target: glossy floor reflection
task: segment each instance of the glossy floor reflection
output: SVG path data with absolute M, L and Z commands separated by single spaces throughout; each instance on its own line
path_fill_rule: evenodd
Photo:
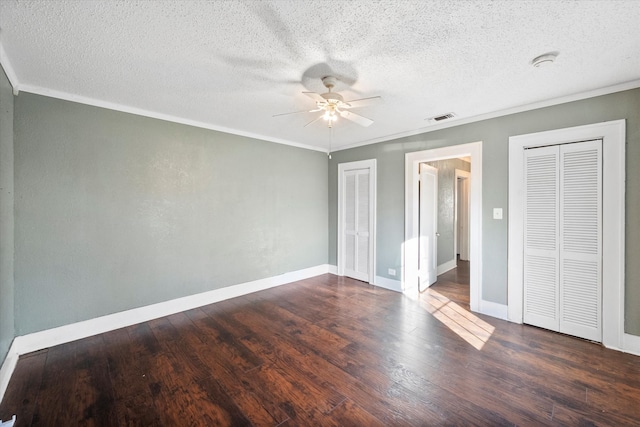
M 454 333 L 478 350 L 481 350 L 496 328 L 469 311 L 469 262 L 457 260 L 457 267 L 439 276 L 434 284 L 418 296 L 419 305 L 450 329 Z
M 421 294 L 420 303 L 428 312 L 459 336 L 479 351 L 484 345 L 490 338 L 495 328 L 472 313 L 438 292 L 431 287 Z

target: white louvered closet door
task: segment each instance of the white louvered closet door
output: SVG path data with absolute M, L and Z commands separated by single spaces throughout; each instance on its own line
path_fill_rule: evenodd
M 524 249 L 524 322 L 530 324 L 553 330 L 559 330 L 559 234 L 558 226 L 559 206 L 559 188 L 558 146 L 525 150 L 525 192 Z
M 601 241 L 602 219 L 602 165 L 601 140 L 560 146 L 560 181 L 561 185 L 560 218 L 560 332 L 596 341 L 601 341 L 602 333 L 601 323 L 602 291 L 601 273 L 602 245 Z
M 602 165 L 601 140 L 525 150 L 525 185 L 524 312 L 524 322 L 530 324 L 592 340 L 601 341 L 601 257 Z
M 344 275 L 369 282 L 370 224 L 370 169 L 365 169 L 345 171 L 344 182 L 344 193 L 345 197 L 344 204 L 344 267 Z

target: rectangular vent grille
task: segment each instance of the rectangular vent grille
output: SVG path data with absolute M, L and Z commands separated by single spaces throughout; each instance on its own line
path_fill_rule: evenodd
M 432 117 L 427 120 L 432 121 L 438 122 L 456 117 L 454 113 L 446 113 L 448 114 L 444 114 Z

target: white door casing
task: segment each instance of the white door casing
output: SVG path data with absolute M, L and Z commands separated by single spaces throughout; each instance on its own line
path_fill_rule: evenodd
M 518 323 L 523 322 L 524 210 L 524 172 L 524 149 L 597 139 L 602 139 L 602 281 L 602 342 L 606 347 L 624 349 L 624 289 L 625 171 L 625 120 L 618 120 L 608 122 L 510 137 L 509 142 L 509 159 L 508 286 L 508 320 Z
M 437 241 L 438 195 L 438 169 L 423 163 L 420 164 L 419 219 L 419 263 L 418 267 L 419 283 L 419 289 L 421 293 L 423 291 L 437 281 Z
M 375 226 L 376 214 L 375 210 L 376 190 L 376 161 L 373 159 L 339 164 L 338 190 L 338 275 L 344 275 L 373 284 L 375 276 Z
M 482 289 L 482 142 L 474 142 L 405 154 L 405 239 L 402 245 L 402 291 L 409 293 L 418 292 L 418 224 L 419 220 L 418 197 L 419 163 L 455 158 L 470 156 L 473 167 L 471 173 L 470 206 L 470 309 L 476 312 L 481 312 Z
M 454 240 L 455 244 L 454 259 L 456 259 L 459 253 L 461 261 L 469 261 L 469 214 L 470 182 L 471 173 L 463 170 L 455 169 L 455 189 L 456 193 L 454 198 L 456 202 L 455 216 Z

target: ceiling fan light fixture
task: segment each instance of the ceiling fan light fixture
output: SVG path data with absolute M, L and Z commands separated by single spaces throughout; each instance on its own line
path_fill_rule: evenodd
M 535 58 L 531 61 L 531 63 L 534 67 L 538 68 L 550 65 L 555 61 L 559 53 L 557 52 L 550 52 L 539 56 Z
M 335 111 L 336 110 L 326 110 L 324 114 L 323 115 L 323 119 L 331 122 L 336 121 L 338 116 L 337 115 Z
M 348 109 L 371 105 L 382 101 L 381 96 L 376 96 L 352 100 L 345 102 L 343 96 L 332 91 L 338 79 L 332 76 L 324 76 L 322 81 L 328 92 L 322 94 L 314 92 L 301 92 L 315 101 L 316 109 L 310 110 L 303 110 L 290 113 L 277 114 L 273 117 L 292 114 L 321 112 L 314 120 L 306 124 L 305 127 L 322 119 L 327 122 L 328 127 L 332 129 L 332 124 L 337 121 L 339 115 L 349 121 L 354 122 L 364 127 L 370 126 L 373 122 L 372 120 L 348 110 Z

